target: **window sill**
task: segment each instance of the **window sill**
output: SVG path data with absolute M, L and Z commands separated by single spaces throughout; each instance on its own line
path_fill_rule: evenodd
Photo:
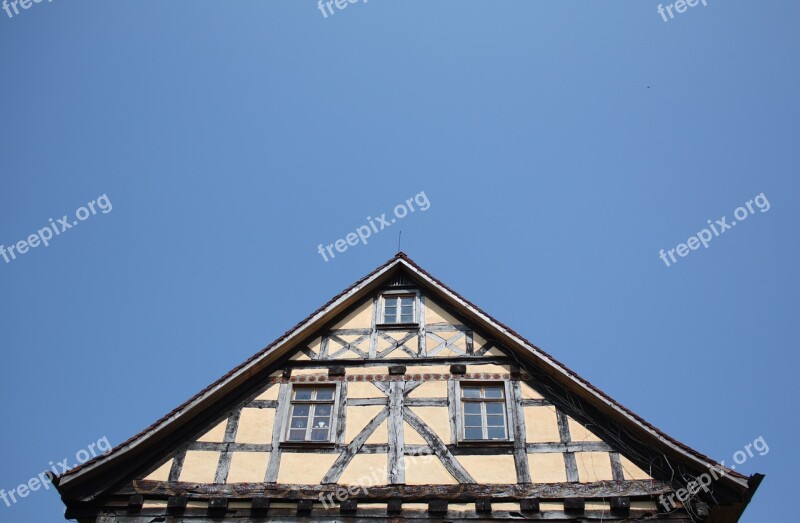
M 514 440 L 462 440 L 457 442 L 457 446 L 462 447 L 514 447 Z
M 327 441 L 322 442 L 316 441 L 284 441 L 279 444 L 279 448 L 317 448 L 324 449 L 335 448 L 335 443 Z
M 383 323 L 376 325 L 376 329 L 381 330 L 400 330 L 419 329 L 419 323 Z

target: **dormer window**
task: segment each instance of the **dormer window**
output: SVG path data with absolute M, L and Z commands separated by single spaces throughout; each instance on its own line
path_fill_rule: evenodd
M 389 294 L 382 297 L 383 302 L 382 319 L 382 324 L 412 324 L 417 323 L 416 316 L 416 295 L 412 294 Z

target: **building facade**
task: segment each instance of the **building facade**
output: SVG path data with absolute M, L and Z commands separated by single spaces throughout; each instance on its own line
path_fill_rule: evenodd
M 738 521 L 763 476 L 744 477 L 665 435 L 586 382 L 553 358 L 445 286 L 401 253 L 356 283 L 257 354 L 138 435 L 102 457 L 66 473 L 56 482 L 70 518 L 86 523 L 313 521 L 372 521 L 403 520 L 484 521 L 504 519 L 563 521 Z M 710 471 L 715 473 L 708 485 L 691 481 Z

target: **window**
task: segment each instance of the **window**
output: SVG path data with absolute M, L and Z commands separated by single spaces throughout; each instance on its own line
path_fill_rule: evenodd
M 489 440 L 508 441 L 506 415 L 506 404 L 503 384 L 488 384 L 484 385 L 472 384 L 463 384 L 460 388 L 461 392 L 460 403 L 461 403 L 462 427 L 461 438 L 465 441 L 476 441 Z
M 306 386 L 293 388 L 289 416 L 289 426 L 286 441 L 291 442 L 312 442 L 327 443 L 331 441 L 331 430 L 334 407 L 334 400 L 336 387 L 332 385 Z
M 406 324 L 415 323 L 415 295 L 384 295 L 383 300 L 384 305 L 383 312 L 383 324 Z

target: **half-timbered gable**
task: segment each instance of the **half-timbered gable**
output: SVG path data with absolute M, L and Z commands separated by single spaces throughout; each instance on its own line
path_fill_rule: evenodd
M 591 520 L 614 521 L 648 519 L 683 521 L 706 517 L 711 521 L 736 520 L 761 477 L 745 478 L 669 438 L 616 403 L 511 330 L 486 315 L 400 254 L 340 295 L 260 353 L 141 434 L 99 459 L 67 473 L 58 483 L 70 517 L 88 521 L 138 523 L 171 516 L 176 521 L 347 520 L 351 518 Z M 698 492 L 671 508 L 659 502 L 711 467 L 726 471 L 707 491 Z

